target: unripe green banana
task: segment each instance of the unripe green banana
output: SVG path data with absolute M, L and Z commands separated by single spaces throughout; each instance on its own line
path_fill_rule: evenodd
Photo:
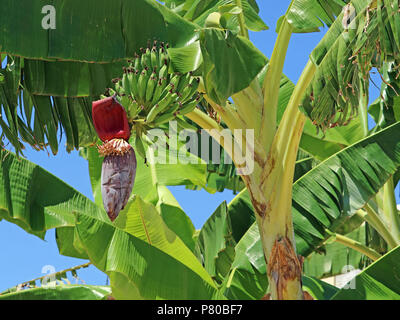
M 181 76 L 178 87 L 177 87 L 176 91 L 182 94 L 183 90 L 190 82 L 192 78 L 192 72 L 188 72 L 183 76 Z
M 140 58 L 136 53 L 135 56 L 133 66 L 135 70 L 139 70 L 140 66 Z
M 130 86 L 130 82 L 128 78 L 128 70 L 125 71 L 127 72 L 124 72 L 122 80 L 122 86 L 123 84 L 124 92 L 128 95 L 129 95 L 131 91 Z
M 156 88 L 153 95 L 152 102 L 153 105 L 157 103 L 159 100 L 163 91 L 165 88 L 167 84 L 167 81 L 164 79 L 159 79 L 158 83 L 157 84 Z
M 178 116 L 175 118 L 179 126 L 183 129 L 185 129 L 192 130 L 197 132 L 198 130 L 198 128 L 188 123 L 180 117 Z
M 141 69 L 143 69 L 149 65 L 147 65 L 146 56 L 146 50 L 142 48 L 140 48 L 141 53 L 140 58 L 140 63 Z
M 176 90 L 179 84 L 180 79 L 180 75 L 176 73 L 176 74 L 173 75 L 170 80 L 170 85 L 174 85 L 173 86 L 176 92 Z
M 132 120 L 133 119 L 140 113 L 141 109 L 139 105 L 136 100 L 131 100 L 129 116 Z
M 167 77 L 168 73 L 168 69 L 166 65 L 163 65 L 160 69 L 158 76 L 159 79 L 164 79 L 162 78 Z
M 152 69 L 151 51 L 152 50 L 148 47 L 147 46 L 145 55 L 146 57 L 146 63 L 149 68 Z
M 124 90 L 123 86 L 122 86 L 120 81 L 116 81 L 118 82 L 115 82 L 115 89 L 118 95 L 120 95 L 125 94 L 125 90 Z
M 179 114 L 184 115 L 191 112 L 195 109 L 197 105 L 200 101 L 196 99 L 196 100 L 191 101 L 181 106 L 183 107 L 179 110 Z
M 150 111 L 147 115 L 146 120 L 147 123 L 151 123 L 159 113 L 161 111 L 159 111 L 160 109 L 158 104 L 157 104 L 153 106 Z
M 169 106 L 176 101 L 177 97 L 178 97 L 176 93 L 174 93 L 170 90 L 164 98 L 160 100 L 160 101 L 158 104 L 160 109 L 159 112 L 163 112 L 168 109 Z
M 153 124 L 155 127 L 167 122 L 175 118 L 175 113 L 166 113 L 156 118 L 156 119 L 153 123 Z
M 145 96 L 146 92 L 146 88 L 148 80 L 147 72 L 144 70 L 143 70 L 140 75 L 138 81 L 138 98 L 141 100 L 143 100 Z
M 146 91 L 146 97 L 145 95 L 146 101 L 151 101 L 153 96 L 154 90 L 157 84 L 157 78 L 155 73 L 153 73 L 149 79 L 147 84 Z
M 157 50 L 155 46 L 154 46 L 151 51 L 151 64 L 154 71 L 154 68 L 158 68 L 160 67 L 159 64 Z
M 128 79 L 130 83 L 130 93 L 133 98 L 137 98 L 138 96 L 138 85 L 139 71 L 133 69 L 129 69 L 128 78 Z
M 180 101 L 176 101 L 176 102 L 172 104 L 170 108 L 168 108 L 166 112 L 169 113 L 174 113 L 178 111 L 178 109 L 182 108 L 182 103 Z
M 199 86 L 199 82 L 200 82 L 199 78 L 193 78 L 189 83 L 183 90 L 181 100 L 184 104 L 186 102 L 193 97 L 194 94 L 196 93 Z

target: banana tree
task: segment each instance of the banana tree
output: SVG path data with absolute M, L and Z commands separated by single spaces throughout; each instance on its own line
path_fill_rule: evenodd
M 294 225 L 295 212 L 292 208 L 292 185 L 299 146 L 322 159 L 344 148 L 342 143 L 323 140 L 321 149 L 312 146 L 312 142 L 318 141 L 318 134 L 341 125 L 351 126 L 358 121 L 362 127 L 364 137 L 368 134 L 367 117 L 369 73 L 374 66 L 380 73 L 387 60 L 399 65 L 398 8 L 398 1 L 370 1 L 366 0 L 338 1 L 292 0 L 286 14 L 277 22 L 278 37 L 270 60 L 263 56 L 248 40 L 248 30 L 258 31 L 267 28 L 258 16 L 256 1 L 166 1 L 163 6 L 155 1 L 142 0 L 134 4 L 123 0 L 111 8 L 105 1 L 97 1 L 94 7 L 89 0 L 84 4 L 66 1 L 59 11 L 58 28 L 53 30 L 41 30 L 36 26 L 41 19 L 42 1 L 21 1 L 17 4 L 7 0 L 0 10 L 5 19 L 2 23 L 3 30 L 18 30 L 23 38 L 17 43 L 7 31 L 0 35 L 0 51 L 7 53 L 8 66 L 1 74 L 1 102 L 7 121 L 0 121 L 4 136 L 20 151 L 22 147 L 19 137 L 39 150 L 49 145 L 53 153 L 58 151 L 57 130 L 64 127 L 68 150 L 96 143 L 97 138 L 92 126 L 90 103 L 112 85 L 111 79 L 121 76 L 121 67 L 129 68 L 129 61 L 151 40 L 156 39 L 170 43 L 168 53 L 172 70 L 185 74 L 194 70 L 202 80 L 199 90 L 203 95 L 207 109 L 197 109 L 186 114 L 183 119 L 209 131 L 210 135 L 220 143 L 235 162 L 235 154 L 245 154 L 249 150 L 254 156 L 254 170 L 249 175 L 240 170 L 241 163 L 235 163 L 249 193 L 261 240 L 272 299 L 303 299 L 301 264 L 296 252 Z M 324 23 L 331 27 L 318 46 L 313 50 L 298 82 L 294 87 L 282 73 L 291 34 L 317 31 Z M 254 144 L 245 136 L 233 136 L 235 143 L 232 147 L 224 143 L 221 133 L 222 128 L 254 130 Z M 372 197 L 398 166 L 395 154 L 388 158 L 393 162 L 384 175 L 387 179 L 378 183 L 361 197 Z M 102 33 L 92 32 L 95 28 L 83 27 L 68 20 L 71 15 L 90 26 L 97 26 L 95 21 L 109 21 Z M 396 223 L 397 217 L 393 207 L 393 184 L 390 180 L 384 198 L 391 199 L 390 218 Z M 34 18 L 29 20 L 16 17 L 23 12 L 34 12 Z M 351 210 L 361 209 L 366 203 L 356 200 Z M 317 228 L 319 238 L 324 240 L 329 234 Z M 23 101 L 23 111 L 17 112 L 18 101 Z M 81 218 L 80 223 L 92 224 L 89 220 Z M 378 169 L 378 165 L 372 165 L 371 174 Z M 142 127 L 133 121 L 140 129 L 135 132 L 139 137 Z M 306 205 L 301 212 L 306 216 L 308 210 Z M 14 16 L 4 12 L 16 12 Z M 92 7 L 98 8 L 94 14 Z M 88 47 L 94 50 L 82 50 Z

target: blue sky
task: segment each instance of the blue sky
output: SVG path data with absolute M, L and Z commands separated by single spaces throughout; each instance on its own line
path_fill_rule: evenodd
M 59 255 L 56 244 L 53 230 L 47 233 L 45 241 L 28 234 L 15 225 L 2 221 L 0 225 L 0 291 L 17 284 L 43 275 L 42 268 L 47 265 L 52 265 L 58 271 L 87 262 L 84 260 L 66 257 Z M 76 151 L 69 154 L 62 148 L 57 156 L 49 155 L 45 152 L 37 152 L 28 147 L 25 153 L 26 157 L 31 161 L 38 164 L 60 178 L 91 199 L 93 199 L 90 184 L 86 161 L 80 157 Z M 181 187 L 172 187 L 170 189 L 182 207 L 192 219 L 196 228 L 200 228 L 205 221 L 224 199 L 230 201 L 234 196 L 231 191 L 211 195 L 204 191 L 189 191 Z M 293 82 L 297 82 L 302 70 L 306 64 L 311 50 L 315 47 L 323 36 L 327 28 L 323 28 L 322 32 L 310 34 L 301 34 L 293 35 L 290 44 L 284 69 L 285 73 Z M 260 15 L 270 28 L 269 30 L 257 33 L 251 33 L 251 39 L 255 44 L 267 57 L 271 56 L 276 37 L 275 28 L 277 19 L 284 14 L 290 2 L 289 0 L 282 0 L 278 1 L 258 1 L 261 11 Z M 106 275 L 92 266 L 77 273 L 86 284 L 106 284 Z M 371 101 L 376 99 L 378 91 L 374 89 L 371 93 Z M 375 83 L 381 82 L 377 79 Z

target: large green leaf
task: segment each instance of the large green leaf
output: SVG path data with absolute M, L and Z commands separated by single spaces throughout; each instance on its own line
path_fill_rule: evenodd
M 352 215 L 366 204 L 371 198 L 397 170 L 400 164 L 400 122 L 353 145 L 334 155 L 317 166 L 297 181 L 293 187 L 293 213 L 297 250 L 302 256 L 307 256 L 328 237 L 325 231 L 326 227 L 335 232 L 343 220 Z
M 200 44 L 203 57 L 203 77 L 206 90 L 208 95 L 219 104 L 223 105 L 230 96 L 246 88 L 255 78 L 263 68 L 267 62 L 267 58 L 248 40 L 215 28 L 207 28 L 202 30 L 200 38 Z
M 157 2 L 148 0 L 139 0 L 134 2 L 126 0 L 118 0 L 110 7 L 108 1 L 88 0 L 83 5 L 78 1 L 60 1 L 54 4 L 57 15 L 56 29 L 46 30 L 40 27 L 44 15 L 40 12 L 46 4 L 44 0 L 22 1 L 17 4 L 7 0 L 0 8 L 0 14 L 5 17 L 0 22 L 0 26 L 3 31 L 0 37 L 0 51 L 10 55 L 24 57 L 24 67 L 15 69 L 23 72 L 23 77 L 17 75 L 11 83 L 5 81 L 5 93 L 13 92 L 14 99 L 4 102 L 0 91 L 0 104 L 7 104 L 5 108 L 8 121 L 0 120 L 3 133 L 19 152 L 21 148 L 20 139 L 39 149 L 49 144 L 54 154 L 58 151 L 57 134 L 63 128 L 67 137 L 67 151 L 95 142 L 96 137 L 90 129 L 81 134 L 80 128 L 91 122 L 91 115 L 86 112 L 83 118 L 74 114 L 85 107 L 73 105 L 73 100 L 53 102 L 57 98 L 84 98 L 87 106 L 109 87 L 113 78 L 120 76 L 127 59 L 138 53 L 140 48 L 148 45 L 148 41 L 158 40 L 168 42 L 172 49 L 186 51 L 198 41 L 200 29 L 196 24 L 189 22 Z M 247 56 L 256 55 L 258 59 L 250 60 L 257 65 L 249 68 L 249 77 L 236 78 L 218 88 L 217 95 L 223 96 L 232 90 L 238 90 L 255 76 L 251 71 L 258 68 L 257 63 L 264 57 L 252 47 L 246 39 L 238 38 L 232 35 L 230 44 L 235 43 L 236 50 L 231 50 L 230 56 L 233 62 L 217 72 L 234 73 L 238 53 Z M 17 98 L 20 90 L 28 91 L 35 103 L 35 122 L 34 129 L 30 129 L 31 106 L 25 109 L 28 113 L 26 119 L 16 116 Z M 179 54 L 172 55 L 173 66 L 180 65 Z M 197 58 L 197 67 L 202 57 L 198 46 Z M 22 38 L 15 42 L 13 34 L 19 34 Z M 30 12 L 29 18 L 24 12 Z M 218 76 L 212 72 L 214 78 Z M 46 111 L 40 116 L 42 110 Z
M 107 286 L 81 285 L 59 285 L 53 286 L 41 287 L 16 291 L 5 294 L 4 293 L 0 295 L 0 300 L 106 300 L 111 294 L 111 288 Z
M 120 214 L 115 222 L 117 227 L 146 242 L 152 246 L 159 249 L 177 260 L 195 272 L 212 285 L 214 284 L 210 276 L 205 270 L 192 252 L 176 234 L 169 229 L 156 209 L 155 206 L 142 200 L 139 196 L 135 196 L 126 206 L 126 209 Z
M 143 0 L 132 1 L 126 0 L 115 0 L 111 6 L 108 0 L 88 0 L 84 2 L 75 0 L 63 0 L 52 3 L 56 11 L 56 29 L 45 29 L 41 27 L 43 18 L 42 9 L 49 2 L 44 0 L 22 0 L 17 2 L 10 0 L 2 1 L 0 12 L 2 18 L 0 24 L 3 31 L 0 36 L 0 51 L 15 55 L 36 59 L 57 60 L 69 60 L 87 62 L 111 62 L 131 57 L 142 47 L 146 46 L 149 39 L 158 39 L 169 42 L 172 47 L 181 47 L 193 41 L 196 37 L 195 32 L 195 25 L 183 19 L 155 1 Z M 15 41 L 17 33 L 19 38 Z
M 319 300 L 328 300 L 332 298 L 337 292 L 339 289 L 321 280 L 312 277 L 306 276 L 302 276 L 303 291 L 307 291 L 314 299 Z
M 400 269 L 399 265 L 400 255 L 400 247 L 397 247 L 375 262 L 359 274 L 342 289 L 331 298 L 334 300 L 400 300 Z
M 83 214 L 78 214 L 76 228 L 81 242 L 94 265 L 109 276 L 113 294 L 118 299 L 219 299 L 223 298 L 214 286 L 191 269 L 181 262 L 159 249 L 123 230 L 115 227 L 108 222 L 104 222 Z

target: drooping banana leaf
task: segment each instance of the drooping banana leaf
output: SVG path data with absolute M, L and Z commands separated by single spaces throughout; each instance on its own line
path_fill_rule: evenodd
M 328 128 L 346 124 L 350 119 L 354 118 L 358 111 L 357 107 L 368 97 L 369 77 L 370 70 L 375 67 L 380 73 L 385 61 L 393 61 L 397 66 L 400 62 L 399 37 L 398 20 L 398 2 L 394 0 L 354 0 L 349 3 L 348 10 L 355 14 L 347 17 L 345 12 L 340 14 L 319 44 L 310 55 L 311 62 L 316 66 L 316 72 L 300 106 L 302 110 L 322 131 Z M 344 23 L 348 18 L 350 23 Z
M 230 216 L 229 216 L 226 202 L 224 201 L 215 211 L 205 223 L 201 229 L 196 244 L 201 254 L 200 259 L 203 263 L 206 270 L 218 284 L 220 284 L 229 271 L 233 260 L 235 256 L 235 252 L 234 248 L 236 244 L 232 236 L 232 224 Z
M 1 158 L 0 165 L 0 214 L 2 218 L 19 226 L 29 233 L 33 234 L 43 239 L 47 230 L 54 228 L 69 227 L 74 225 L 74 213 L 81 212 L 97 217 L 99 219 L 107 219 L 105 211 L 97 206 L 87 198 L 68 185 L 39 166 L 25 159 L 18 159 L 13 153 L 3 150 L 0 154 Z

